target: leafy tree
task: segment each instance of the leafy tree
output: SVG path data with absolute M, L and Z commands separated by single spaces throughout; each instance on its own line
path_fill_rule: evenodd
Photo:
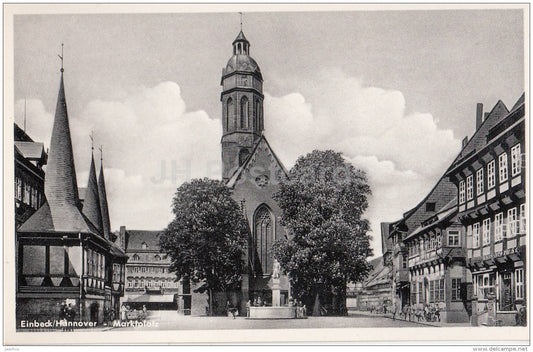
M 296 298 L 304 300 L 309 308 L 319 295 L 321 303 L 329 305 L 333 314 L 346 314 L 346 283 L 361 281 L 368 273 L 371 268 L 366 259 L 372 252 L 368 232 L 369 222 L 361 217 L 368 205 L 367 199 L 371 192 L 365 173 L 345 161 L 341 154 L 330 150 L 324 151 L 315 151 L 299 158 L 290 172 L 289 178 L 281 181 L 279 191 L 273 196 L 282 210 L 281 222 L 290 234 L 288 238 L 276 241 L 273 247 L 274 254 L 284 270 L 289 274 Z
M 217 292 L 227 293 L 230 289 L 237 289 L 240 281 L 244 265 L 243 257 L 247 239 L 247 226 L 240 207 L 231 197 L 230 191 L 222 182 L 205 178 L 192 180 L 183 184 L 178 188 L 173 200 L 173 213 L 176 217 L 167 227 L 160 238 L 160 247 L 171 259 L 170 271 L 175 273 L 177 279 L 189 279 L 195 283 L 202 283 L 195 292 L 208 292 L 210 313 L 220 313 L 224 306 L 215 299 Z

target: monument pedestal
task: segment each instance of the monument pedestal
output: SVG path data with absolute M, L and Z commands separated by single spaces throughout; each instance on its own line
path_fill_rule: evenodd
M 281 305 L 280 286 L 280 279 L 278 278 L 273 278 L 272 293 L 272 306 L 274 307 L 278 307 Z

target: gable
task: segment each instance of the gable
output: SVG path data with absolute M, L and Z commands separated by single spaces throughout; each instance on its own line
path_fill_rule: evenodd
M 273 151 L 265 137 L 263 135 L 255 146 L 253 151 L 241 167 L 239 167 L 228 181 L 226 185 L 231 188 L 233 188 L 239 183 L 247 181 L 257 184 L 260 187 L 272 182 L 278 182 L 283 178 L 288 177 L 288 172 Z

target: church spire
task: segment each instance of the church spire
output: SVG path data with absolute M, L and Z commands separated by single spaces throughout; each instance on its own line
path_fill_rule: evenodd
M 49 151 L 45 182 L 45 192 L 47 199 L 51 206 L 56 205 L 69 205 L 79 207 L 79 199 L 74 160 L 67 108 L 65 94 L 63 74 L 64 70 L 62 67 L 61 72 L 60 84 Z
M 100 146 L 101 160 L 101 166 L 100 173 L 98 179 L 98 189 L 100 204 L 103 231 L 104 237 L 109 238 L 111 234 L 111 230 L 109 213 L 107 199 L 105 183 L 104 172 L 103 159 L 103 155 L 102 146 Z
M 91 153 L 91 163 L 89 172 L 89 176 L 85 199 L 83 203 L 83 207 L 82 212 L 97 229 L 102 230 L 102 215 L 100 205 L 99 193 L 96 175 L 95 164 L 94 159 L 94 155 L 95 154 Z

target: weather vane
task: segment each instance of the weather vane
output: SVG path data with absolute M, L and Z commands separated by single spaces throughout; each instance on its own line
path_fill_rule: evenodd
M 99 149 L 101 156 L 101 161 L 103 161 L 103 147 L 104 146 L 100 145 Z
M 91 150 L 94 150 L 94 133 L 95 132 L 91 131 L 90 136 L 89 136 L 91 140 Z
M 240 16 L 240 28 L 242 32 L 242 28 L 243 20 L 242 22 L 243 14 L 242 12 L 239 12 Z
M 58 56 L 61 60 L 61 72 L 64 72 L 63 63 L 63 53 L 64 43 L 61 43 L 62 50 L 61 51 L 61 55 L 58 55 Z

